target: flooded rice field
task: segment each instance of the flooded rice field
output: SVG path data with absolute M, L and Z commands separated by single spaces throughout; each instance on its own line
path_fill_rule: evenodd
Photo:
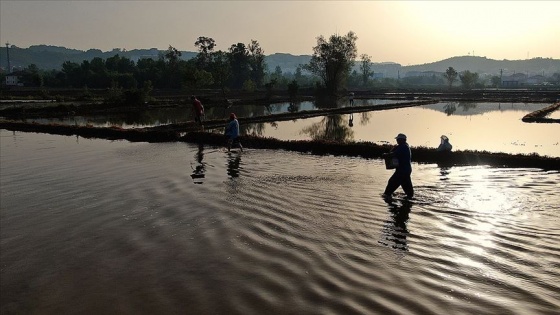
M 226 153 L 222 148 L 195 146 L 185 143 L 132 143 L 0 130 L 0 305 L 2 314 L 556 314 L 560 308 L 560 173 L 529 169 L 474 167 L 441 168 L 433 164 L 412 164 L 416 198 L 408 203 L 398 197 L 386 202 L 380 196 L 391 173 L 380 160 L 298 154 L 291 152 L 247 149 L 243 152 Z M 416 145 L 414 115 L 439 112 L 428 107 L 372 113 L 371 127 L 387 133 L 387 139 L 402 128 Z M 435 141 L 443 133 L 449 134 L 454 145 L 463 145 L 452 124 L 486 115 L 459 116 L 432 116 L 420 116 L 433 126 Z M 392 116 L 407 117 L 401 125 L 381 124 L 377 115 Z M 360 117 L 355 117 L 356 138 L 364 137 L 359 133 Z
M 496 152 L 546 155 L 553 157 L 560 157 L 560 126 L 556 123 L 526 123 L 521 120 L 525 115 L 551 105 L 544 103 L 491 103 L 441 102 L 436 104 L 396 109 L 283 121 L 268 123 L 241 124 L 241 134 L 276 138 L 282 140 L 306 140 L 325 139 L 339 141 L 367 141 L 380 144 L 393 143 L 395 135 L 399 133 L 407 134 L 410 145 L 436 148 L 439 144 L 441 135 L 447 135 L 455 150 L 474 150 Z M 192 120 L 190 113 L 183 108 L 162 108 L 111 117 L 105 116 L 71 117 L 27 120 L 42 123 L 57 123 L 75 125 L 90 125 L 102 127 L 117 126 L 123 128 L 138 128 L 180 123 Z M 268 106 L 256 105 L 235 106 L 229 109 L 212 108 L 207 111 L 207 119 L 218 119 L 227 117 L 233 111 L 240 117 L 251 117 L 282 113 L 316 109 L 314 102 L 302 102 L 297 104 L 281 103 Z M 392 104 L 400 102 L 393 100 L 355 100 L 355 106 Z M 559 114 L 557 110 L 546 117 L 553 118 Z
M 381 144 L 386 143 L 394 144 L 394 137 L 399 133 L 406 133 L 410 146 L 439 147 L 441 134 L 448 136 L 454 150 L 477 150 L 481 151 L 529 154 L 534 153 L 560 158 L 560 125 L 554 124 L 524 123 L 521 119 L 527 114 L 547 106 L 546 104 L 504 103 L 442 103 L 405 108 L 304 119 L 267 124 L 257 129 L 252 126 L 242 126 L 246 133 L 285 140 L 324 139 L 332 139 L 340 141 L 368 141 Z
M 174 106 L 170 107 L 156 107 L 148 109 L 126 113 L 82 116 L 76 115 L 68 115 L 58 118 L 34 118 L 28 119 L 25 121 L 41 123 L 53 123 L 71 125 L 78 125 L 82 126 L 87 124 L 98 127 L 104 127 L 117 126 L 123 128 L 137 128 L 150 127 L 171 124 L 183 123 L 193 119 L 190 105 L 186 104 L 185 106 L 181 107 Z M 205 120 L 222 119 L 229 117 L 230 112 L 234 112 L 240 117 L 251 117 L 293 112 L 315 110 L 319 109 L 313 101 L 306 101 L 302 102 L 294 103 L 285 102 L 266 105 L 236 105 L 226 108 L 217 106 L 205 108 Z M 369 106 L 401 103 L 402 101 L 397 100 L 375 99 L 365 99 L 361 100 L 355 100 L 355 106 Z
M 560 119 L 560 110 L 555 110 L 557 111 L 554 111 L 550 113 L 546 116 L 546 118 L 555 119 Z

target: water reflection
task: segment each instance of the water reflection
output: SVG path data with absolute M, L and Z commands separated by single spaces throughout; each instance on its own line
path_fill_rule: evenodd
M 26 121 L 44 123 L 58 123 L 70 125 L 85 125 L 89 124 L 99 127 L 117 126 L 123 128 L 147 127 L 178 123 L 182 123 L 193 120 L 192 114 L 188 105 L 179 105 L 175 104 L 168 107 L 150 107 L 128 113 L 116 113 L 97 115 L 80 116 L 68 115 L 67 117 L 27 119 Z M 336 100 L 325 98 L 326 99 L 315 101 L 298 101 L 275 103 L 265 105 L 243 104 L 233 105 L 232 101 L 226 99 L 213 106 L 205 106 L 205 117 L 208 120 L 219 119 L 226 119 L 230 112 L 234 112 L 240 117 L 251 117 L 291 112 L 292 113 L 304 110 L 314 110 L 322 108 L 335 108 L 346 104 L 339 104 Z M 394 100 L 368 99 L 362 99 L 355 101 L 359 106 L 388 104 L 398 102 Z
M 203 144 L 199 144 L 197 153 L 195 154 L 195 158 L 197 162 L 197 165 L 193 168 L 192 163 L 191 166 L 193 172 L 191 175 L 192 180 L 193 179 L 194 184 L 202 184 L 204 180 L 205 176 L 206 168 L 206 163 L 203 161 L 204 157 L 204 148 Z
M 444 105 L 443 109 L 447 116 L 451 116 L 456 110 L 456 102 L 448 102 L 448 103 Z
M 301 102 L 290 102 L 290 103 L 287 109 L 289 113 L 294 113 L 299 111 L 301 106 Z
M 310 136 L 312 140 L 325 140 L 343 142 L 352 141 L 354 138 L 354 132 L 350 128 L 345 122 L 343 115 L 324 116 L 319 122 L 314 123 L 309 126 L 302 129 L 301 133 L 306 134 Z
M 264 123 L 253 123 L 249 124 L 240 124 L 240 133 L 245 135 L 258 136 L 262 136 L 266 127 Z M 271 123 L 272 126 L 276 125 L 277 127 L 277 123 Z
M 354 120 L 353 116 L 353 113 L 350 113 L 349 116 L 349 127 L 353 127 L 353 118 Z
M 353 141 L 366 141 L 380 144 L 393 143 L 395 134 L 401 132 L 411 136 L 411 146 L 424 146 L 436 149 L 440 143 L 440 137 L 443 133 L 453 139 L 453 147 L 454 151 L 473 150 L 495 152 L 530 154 L 534 153 L 556 157 L 560 156 L 560 147 L 557 135 L 559 127 L 555 124 L 525 124 L 521 119 L 524 115 L 547 106 L 546 104 L 524 103 L 501 104 L 493 103 L 476 103 L 476 108 L 467 105 L 468 112 L 464 112 L 456 103 L 442 103 L 390 110 L 374 111 L 363 113 L 354 113 L 353 127 L 349 127 L 349 116 L 344 115 L 342 124 L 353 131 Z M 324 117 L 315 117 L 294 121 L 284 121 L 278 122 L 278 128 L 267 128 L 262 136 L 276 138 L 282 140 L 311 140 L 310 133 L 305 133 L 301 130 L 318 132 L 316 124 L 325 124 Z M 449 116 L 454 107 L 456 112 Z
M 449 176 L 451 167 L 449 166 L 441 166 L 438 162 L 438 166 L 440 167 L 440 180 L 443 181 L 449 180 Z
M 332 97 L 326 96 L 317 96 L 315 99 L 314 104 L 315 108 L 320 109 L 338 108 L 338 103 L 337 99 Z
M 408 252 L 408 247 L 407 238 L 410 233 L 407 228 L 407 224 L 409 219 L 409 215 L 411 211 L 412 203 L 406 200 L 401 203 L 396 202 L 392 200 L 386 200 L 390 216 L 390 219 L 385 221 L 382 231 L 382 240 L 379 241 L 380 244 L 387 246 L 399 251 Z
M 228 152 L 227 165 L 227 175 L 233 178 L 239 177 L 240 172 L 240 168 L 241 156 L 239 153 L 235 152 L 231 151 L 233 152 Z
M 463 112 L 467 112 L 472 109 L 476 109 L 477 108 L 477 104 L 472 102 L 459 102 L 458 105 L 460 107 L 463 109 Z

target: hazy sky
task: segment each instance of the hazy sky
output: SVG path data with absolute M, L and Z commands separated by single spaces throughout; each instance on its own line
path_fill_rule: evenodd
M 42 44 L 85 50 L 92 48 L 108 51 L 114 48 L 134 49 L 155 48 L 166 50 L 170 45 L 180 50 L 195 51 L 194 43 L 199 35 L 214 38 L 218 50 L 226 50 L 233 44 L 257 40 L 267 55 L 278 52 L 310 56 L 320 34 L 326 37 L 337 33 L 344 36 L 349 30 L 357 34 L 358 54 L 368 54 L 374 62 L 392 61 L 407 65 L 429 63 L 455 56 L 474 55 L 500 60 L 505 59 L 513 60 L 540 57 L 560 59 L 560 1 L 302 1 L 104 1 L 0 0 L 0 40 L 3 46 L 7 42 L 22 48 Z

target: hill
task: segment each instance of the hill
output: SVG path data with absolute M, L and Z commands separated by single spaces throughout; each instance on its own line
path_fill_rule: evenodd
M 459 72 L 467 70 L 484 75 L 500 75 L 501 70 L 504 76 L 516 73 L 523 73 L 530 76 L 535 75 L 551 76 L 555 73 L 560 73 L 560 59 L 544 58 L 536 58 L 524 60 L 496 60 L 475 56 L 458 56 L 435 62 L 419 65 L 404 66 L 393 62 L 372 63 L 372 69 L 378 77 L 393 78 L 405 76 L 407 73 L 431 71 L 444 73 L 447 68 L 452 67 Z M 38 45 L 22 48 L 12 45 L 9 49 L 10 63 L 12 67 L 26 67 L 33 63 L 41 69 L 48 70 L 54 69 L 60 70 L 65 61 L 78 63 L 98 57 L 105 59 L 118 54 L 134 61 L 144 58 L 151 58 L 156 59 L 166 51 L 155 49 L 157 48 L 128 50 L 116 49 L 104 52 L 98 49 L 90 49 L 85 51 L 56 46 Z M 285 53 L 277 53 L 265 56 L 269 72 L 274 72 L 278 65 L 284 73 L 295 72 L 299 65 L 307 64 L 312 56 L 308 55 L 293 55 Z M 0 47 L 0 67 L 7 70 L 7 47 Z M 196 56 L 197 52 L 187 51 L 181 51 L 181 58 L 187 60 Z M 356 61 L 355 70 L 359 71 L 359 62 Z
M 472 56 L 463 56 L 459 57 L 454 57 L 436 62 L 420 65 L 402 67 L 406 72 L 413 71 L 427 71 L 444 72 L 449 66 L 453 67 L 456 71 L 461 72 L 467 70 L 481 74 L 499 75 L 502 70 L 504 75 L 510 75 L 516 73 L 522 73 L 530 75 L 550 75 L 560 72 L 560 59 L 544 58 L 536 58 L 524 60 L 495 60 L 484 57 Z

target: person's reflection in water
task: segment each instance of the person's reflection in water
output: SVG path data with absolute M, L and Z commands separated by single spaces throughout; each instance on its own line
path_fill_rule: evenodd
M 228 152 L 228 157 L 227 174 L 231 177 L 239 177 L 240 162 L 241 158 L 239 153 L 234 153 Z
M 440 180 L 443 181 L 447 180 L 449 179 L 448 174 L 449 176 L 451 167 L 447 165 L 438 163 L 438 167 L 440 168 Z
M 382 231 L 382 239 L 379 243 L 400 251 L 407 252 L 408 250 L 407 236 L 410 234 L 407 228 L 407 224 L 411 210 L 412 203 L 406 200 L 401 204 L 388 201 L 389 211 L 391 216 L 390 220 L 386 220 Z
M 193 168 L 191 164 L 191 168 L 193 169 L 193 173 L 191 175 L 192 179 L 195 184 L 202 184 L 205 177 L 206 165 L 205 161 L 204 163 L 203 161 L 204 155 L 204 148 L 203 144 L 199 144 L 197 153 L 195 155 L 198 164 Z
M 350 113 L 349 118 L 349 127 L 353 127 L 353 118 L 354 120 L 353 116 L 353 113 Z

